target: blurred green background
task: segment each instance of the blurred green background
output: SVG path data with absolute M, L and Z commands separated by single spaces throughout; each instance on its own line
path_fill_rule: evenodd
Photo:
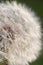
M 16 0 L 18 3 L 26 4 L 26 6 L 31 8 L 36 14 L 39 18 L 40 17 L 41 26 L 42 30 L 42 34 L 43 32 L 43 0 Z M 32 65 L 43 65 L 43 45 L 42 47 L 42 51 L 40 52 L 41 54 L 37 60 L 29 64 Z M 6 59 L 5 62 L 4 60 L 1 64 L 0 62 L 0 65 L 7 65 Z M 0 2 L 5 1 L 3 2 L 7 1 L 11 1 L 10 2 L 15 0 L 1 0 L 0 1 Z M 43 43 L 43 36 L 42 38 L 42 45 Z

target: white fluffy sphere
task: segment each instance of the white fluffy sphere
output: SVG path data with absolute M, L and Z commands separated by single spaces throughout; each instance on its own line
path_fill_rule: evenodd
M 41 33 L 39 21 L 38 17 L 35 16 L 34 12 L 32 12 L 32 11 L 29 7 L 28 9 L 24 6 L 20 5 L 22 4 L 18 4 L 15 2 L 11 2 L 13 3 L 6 2 L 8 3 L 0 3 L 0 55 L 1 53 L 4 57 L 8 59 L 9 63 L 7 64 L 12 65 L 26 65 L 27 64 L 28 65 L 28 62 L 32 62 L 32 61 L 36 60 L 40 53 L 39 53 L 41 49 L 41 39 L 40 41 L 41 37 Z

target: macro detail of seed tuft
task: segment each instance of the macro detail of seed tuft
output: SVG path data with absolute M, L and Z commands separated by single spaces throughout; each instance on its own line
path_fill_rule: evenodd
M 2 28 L 6 31 L 8 31 L 6 32 L 10 35 L 8 36 L 6 37 L 9 38 L 9 36 L 12 40 L 16 39 L 14 37 L 14 32 L 11 28 L 10 26 L 6 26 Z
M 10 26 L 6 25 L 7 26 L 2 26 L 2 28 L 0 28 L 0 52 L 2 49 L 2 52 L 8 52 L 9 48 L 10 45 L 11 47 L 14 40 L 15 40 L 14 33 L 14 32 Z

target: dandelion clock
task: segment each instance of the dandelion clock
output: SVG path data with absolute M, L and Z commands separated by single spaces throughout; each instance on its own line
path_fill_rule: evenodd
M 0 55 L 1 55 L 8 60 L 8 65 L 30 65 L 28 64 L 36 60 L 40 54 L 41 46 L 41 32 L 40 25 L 38 17 L 36 17 L 34 12 L 29 8 L 28 9 L 25 5 L 17 4 L 18 3 L 14 1 L 11 3 L 8 2 L 4 3 L 0 3 Z M 3 61 L 3 57 L 1 60 L 0 58 L 0 61 Z

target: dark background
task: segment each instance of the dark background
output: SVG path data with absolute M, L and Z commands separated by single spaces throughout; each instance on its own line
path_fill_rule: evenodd
M 41 29 L 42 29 L 42 31 L 43 31 L 43 0 L 16 0 L 18 3 L 26 4 L 27 7 L 30 7 L 36 13 L 37 16 L 40 17 L 40 22 L 41 22 Z M 30 63 L 30 65 L 43 65 L 43 48 L 42 51 L 40 52 L 41 54 L 37 60 L 31 63 Z M 2 1 L 5 2 L 5 1 L 10 1 L 10 2 L 15 0 L 0 0 L 1 3 Z M 6 65 L 6 61 L 3 62 L 2 63 L 0 63 L 0 65 Z M 42 41 L 43 41 L 43 37 L 42 37 Z M 42 32 L 43 33 L 43 32 Z M 42 43 L 43 44 L 43 43 Z M 43 46 L 42 47 L 43 47 Z

